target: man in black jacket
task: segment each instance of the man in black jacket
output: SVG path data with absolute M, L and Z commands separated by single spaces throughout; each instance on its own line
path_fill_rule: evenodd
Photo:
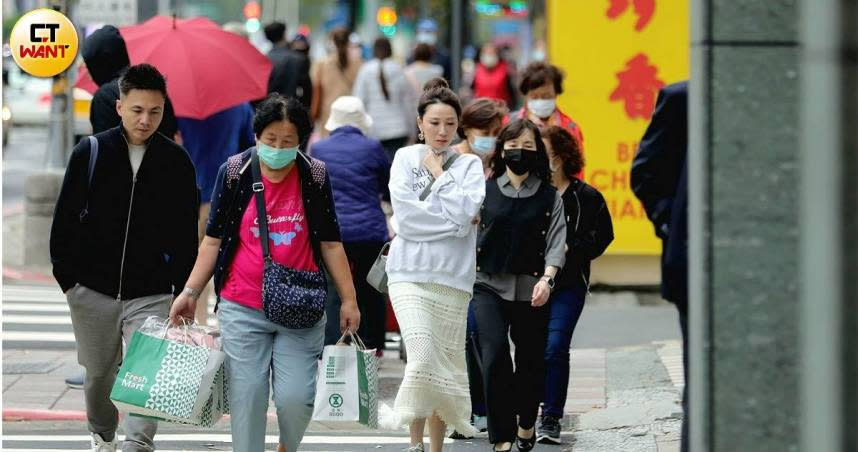
M 197 256 L 197 222 L 199 197 L 193 164 L 183 148 L 156 131 L 164 113 L 166 81 L 153 66 L 142 64 L 128 68 L 119 80 L 120 98 L 114 106 L 121 118 L 121 125 L 94 135 L 98 147 L 83 139 L 73 150 L 56 206 L 50 240 L 50 249 L 54 275 L 67 297 L 78 350 L 78 361 L 87 370 L 84 386 L 88 420 L 94 450 L 115 450 L 118 413 L 109 396 L 123 355 L 122 346 L 150 315 L 167 318 L 171 301 L 183 288 Z M 124 451 L 151 451 L 157 424 L 154 420 L 128 416 L 124 423 L 126 438 L 122 446 Z
M 687 266 L 688 214 L 687 146 L 688 140 L 687 96 L 688 81 L 665 86 L 659 93 L 655 111 L 650 124 L 641 141 L 640 147 L 632 164 L 631 183 L 633 191 L 643 204 L 649 218 L 654 226 L 656 235 L 663 240 L 661 297 L 675 304 L 678 310 L 683 341 L 683 359 L 685 371 L 685 391 L 683 397 L 684 417 L 682 427 L 681 451 L 686 452 L 688 448 L 687 426 L 689 413 L 687 395 L 688 377 L 687 326 L 688 276 Z
M 129 58 L 125 41 L 116 27 L 107 25 L 94 32 L 84 41 L 81 52 L 90 75 L 99 88 L 94 95 L 91 102 L 90 115 L 90 121 L 94 135 L 120 125 L 121 119 L 116 109 L 116 103 L 120 96 L 118 78 L 129 66 Z M 158 132 L 180 143 L 177 121 L 169 97 L 166 97 L 163 118 L 158 128 Z M 80 372 L 65 379 L 66 385 L 73 389 L 83 389 L 84 374 Z
M 310 63 L 308 58 L 290 48 L 286 35 L 286 25 L 281 22 L 272 22 L 264 28 L 266 38 L 275 46 L 268 52 L 268 57 L 272 62 L 273 66 L 268 83 L 268 93 L 276 92 L 285 97 L 292 97 L 300 101 L 309 112 L 312 96 L 312 86 L 310 76 Z
M 112 25 L 107 25 L 92 33 L 84 42 L 81 51 L 82 56 L 92 79 L 99 87 L 91 100 L 90 119 L 94 135 L 120 125 L 120 118 L 116 109 L 116 102 L 120 97 L 118 78 L 130 65 L 126 44 L 118 29 Z M 178 128 L 171 101 L 167 97 L 162 121 L 158 127 L 158 132 L 175 141 Z

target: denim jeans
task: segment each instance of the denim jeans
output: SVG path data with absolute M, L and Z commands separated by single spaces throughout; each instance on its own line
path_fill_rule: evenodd
M 477 325 L 473 307 L 473 301 L 469 305 L 467 320 L 466 345 L 466 358 L 469 380 L 469 386 L 471 398 L 472 415 L 477 416 L 486 416 L 486 407 L 482 382 L 482 372 L 479 351 L 479 341 L 477 335 Z
M 315 397 L 318 361 L 323 349 L 325 321 L 324 316 L 314 327 L 303 329 L 289 329 L 269 321 L 262 311 L 221 299 L 218 314 L 221 327 L 223 347 L 226 357 L 231 415 L 232 447 L 237 452 L 257 452 L 265 450 L 265 437 L 269 399 L 269 385 L 272 389 L 277 415 L 280 442 L 291 452 L 296 452 L 311 419 Z
M 563 416 L 567 395 L 570 371 L 570 350 L 572 336 L 585 304 L 586 288 L 561 289 L 552 295 L 548 304 L 550 311 L 548 338 L 545 353 L 546 368 L 545 393 L 543 400 L 543 414 L 559 418 Z

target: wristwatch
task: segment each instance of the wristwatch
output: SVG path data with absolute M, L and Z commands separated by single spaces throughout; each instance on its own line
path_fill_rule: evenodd
M 553 290 L 555 286 L 555 279 L 551 276 L 546 274 L 541 277 L 541 280 L 545 280 L 551 290 Z
M 184 293 L 188 295 L 193 299 L 196 300 L 200 297 L 200 292 L 195 289 L 186 286 L 183 290 L 183 294 Z

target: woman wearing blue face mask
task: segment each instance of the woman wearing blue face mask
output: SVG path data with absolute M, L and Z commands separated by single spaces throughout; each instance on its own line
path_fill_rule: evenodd
M 479 98 L 474 100 L 463 109 L 461 124 L 465 138 L 452 148 L 462 154 L 474 154 L 481 159 L 486 178 L 491 177 L 490 163 L 495 151 L 496 141 L 504 119 L 508 112 L 505 102 L 487 98 Z M 466 339 L 466 354 L 470 393 L 472 422 L 477 431 L 486 431 L 486 412 L 482 389 L 480 368 L 476 360 L 476 332 L 473 311 L 469 306 Z M 454 439 L 467 439 L 472 438 L 455 430 L 450 437 Z
M 312 128 L 308 113 L 297 100 L 272 94 L 259 105 L 253 123 L 257 146 L 231 158 L 219 169 L 206 232 L 196 263 L 183 292 L 173 303 L 170 315 L 175 324 L 181 316 L 192 320 L 199 292 L 213 275 L 218 299 L 216 309 L 220 323 L 230 391 L 232 443 L 235 451 L 264 451 L 269 390 L 272 386 L 280 433 L 281 450 L 296 451 L 310 420 L 315 394 L 318 357 L 322 351 L 326 318 L 319 312 L 320 319 L 308 327 L 297 327 L 290 321 L 276 323 L 268 318 L 272 311 L 263 307 L 263 268 L 269 260 L 301 275 L 317 274 L 324 267 L 333 279 L 342 300 L 340 330 L 357 331 L 360 317 L 348 262 L 341 243 L 330 183 L 324 164 L 303 154 L 298 148 L 309 138 Z M 259 224 L 257 200 L 260 191 L 267 221 L 268 249 L 265 258 L 260 237 L 266 235 L 265 223 Z
M 563 80 L 564 76 L 561 70 L 556 66 L 541 62 L 533 62 L 526 67 L 522 73 L 519 88 L 521 93 L 525 98 L 525 107 L 511 115 L 511 119 L 528 119 L 535 124 L 541 131 L 549 126 L 558 126 L 567 130 L 576 140 L 583 156 L 584 151 L 583 142 L 583 136 L 579 125 L 557 108 L 557 97 L 563 93 Z M 583 172 L 577 176 L 582 177 Z
M 506 104 L 502 101 L 486 98 L 478 98 L 469 103 L 463 110 L 461 124 L 465 139 L 452 148 L 462 154 L 473 154 L 479 157 L 483 163 L 483 167 L 487 178 L 491 175 L 489 167 L 490 160 L 494 152 L 497 135 L 503 124 L 504 119 L 508 112 Z

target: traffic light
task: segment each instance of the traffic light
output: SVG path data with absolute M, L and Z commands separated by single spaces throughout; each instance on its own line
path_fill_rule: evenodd
M 393 7 L 385 6 L 377 9 L 376 19 L 382 33 L 391 38 L 396 32 L 396 25 L 398 18 L 395 10 Z
M 262 27 L 259 19 L 261 15 L 261 5 L 256 1 L 248 1 L 243 8 L 243 13 L 246 19 L 245 27 L 247 32 L 251 34 L 257 32 Z
M 259 19 L 261 15 L 261 8 L 260 4 L 256 1 L 249 1 L 244 5 L 243 12 L 246 19 Z

